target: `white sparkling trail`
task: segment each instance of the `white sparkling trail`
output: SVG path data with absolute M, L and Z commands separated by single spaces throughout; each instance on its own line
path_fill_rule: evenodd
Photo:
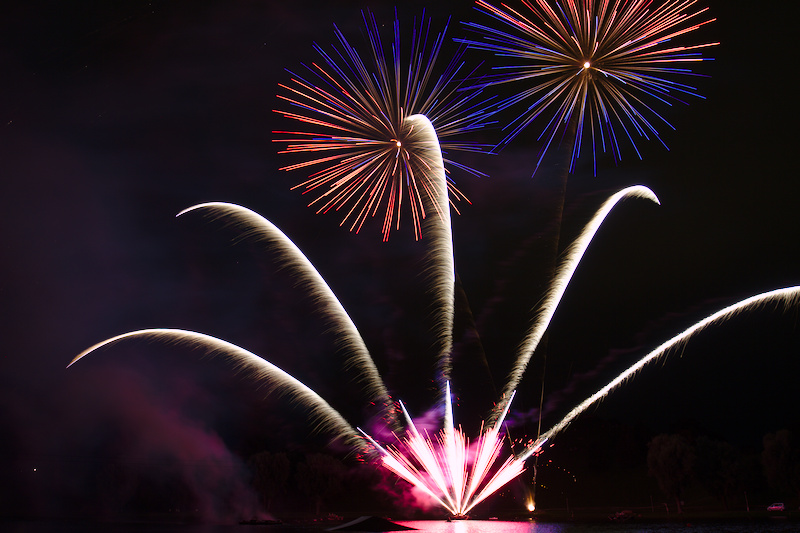
M 80 353 L 69 363 L 68 368 L 87 355 L 99 349 L 124 340 L 138 337 L 162 340 L 196 349 L 203 349 L 207 356 L 223 356 L 233 361 L 237 370 L 247 370 L 257 381 L 269 383 L 278 394 L 285 395 L 292 401 L 308 409 L 311 418 L 315 423 L 315 429 L 322 432 L 330 432 L 357 448 L 363 448 L 365 444 L 354 429 L 341 414 L 309 387 L 278 367 L 251 352 L 231 343 L 206 334 L 180 329 L 155 328 L 133 331 L 107 339 L 92 346 Z
M 549 325 L 573 275 L 593 238 L 606 218 L 615 206 L 624 198 L 635 197 L 648 199 L 660 205 L 658 198 L 650 189 L 644 186 L 633 186 L 624 189 L 611 196 L 600 208 L 573 244 L 566 250 L 564 259 L 559 267 L 534 321 L 518 350 L 518 358 L 508 378 L 503 394 L 507 395 L 516 390 L 529 362 L 543 335 Z
M 221 202 L 209 202 L 192 206 L 180 212 L 177 217 L 196 210 L 208 210 L 215 218 L 231 217 L 234 225 L 244 229 L 243 238 L 254 238 L 267 244 L 271 250 L 278 254 L 280 267 L 287 269 L 309 293 L 321 315 L 325 317 L 335 330 L 337 342 L 348 354 L 345 365 L 356 369 L 360 381 L 364 382 L 370 401 L 374 401 L 382 406 L 383 415 L 394 429 L 398 428 L 397 422 L 390 396 L 364 341 L 357 328 L 339 300 L 319 272 L 297 246 L 276 226 L 266 218 L 247 208 L 236 204 Z
M 771 302 L 783 302 L 786 307 L 800 303 L 800 286 L 793 286 L 763 293 L 753 296 L 720 310 L 695 324 L 678 335 L 665 342 L 642 358 L 605 386 L 582 402 L 567 414 L 563 419 L 542 435 L 543 440 L 551 438 L 568 426 L 573 420 L 593 404 L 603 399 L 606 395 L 632 377 L 646 365 L 665 355 L 671 350 L 688 342 L 691 337 L 711 325 L 728 319 L 746 310 L 753 309 Z M 526 458 L 531 454 L 526 452 L 521 457 Z
M 455 271 L 449 197 L 444 165 L 438 138 L 435 130 L 429 119 L 423 115 L 413 115 L 406 118 L 405 125 L 411 129 L 406 138 L 419 149 L 415 149 L 414 172 L 418 172 L 417 179 L 430 193 L 423 194 L 424 206 L 429 212 L 424 213 L 423 226 L 424 233 L 430 236 L 432 243 L 426 257 L 426 272 L 434 281 L 432 310 L 437 340 L 438 383 L 441 390 L 450 378 L 455 289 Z

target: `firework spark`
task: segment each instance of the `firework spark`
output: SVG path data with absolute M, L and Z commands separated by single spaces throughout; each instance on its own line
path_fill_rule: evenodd
M 696 88 L 685 83 L 688 76 L 697 76 L 689 69 L 692 64 L 707 60 L 700 50 L 717 44 L 682 45 L 674 41 L 716 19 L 705 19 L 707 9 L 697 9 L 695 0 L 667 0 L 661 3 L 642 0 L 521 0 L 526 10 L 516 10 L 504 4 L 497 8 L 484 0 L 477 0 L 475 8 L 501 23 L 503 29 L 476 23 L 465 23 L 466 27 L 479 35 L 473 39 L 458 39 L 470 47 L 492 52 L 497 56 L 517 60 L 516 64 L 496 68 L 496 73 L 479 82 L 484 86 L 514 82 L 525 83 L 525 88 L 499 102 L 499 110 L 522 105 L 523 111 L 505 129 L 509 132 L 499 145 L 506 144 L 537 119 L 547 122 L 539 137 L 543 142 L 536 168 L 540 165 L 547 150 L 567 128 L 576 127 L 576 137 L 571 156 L 570 172 L 581 153 L 585 132 L 589 132 L 595 174 L 598 150 L 611 151 L 616 161 L 621 158 L 620 139 L 626 138 L 641 159 L 635 138 L 656 138 L 665 146 L 656 125 L 673 126 L 652 106 L 684 101 L 685 96 L 701 97 Z
M 231 224 L 242 231 L 243 237 L 252 237 L 263 243 L 276 255 L 279 265 L 288 271 L 307 292 L 311 300 L 315 302 L 317 311 L 328 321 L 339 345 L 347 355 L 345 366 L 355 369 L 359 379 L 364 385 L 369 400 L 381 406 L 384 417 L 392 428 L 398 427 L 392 400 L 360 333 L 340 301 L 320 273 L 296 245 L 277 227 L 267 219 L 248 208 L 235 204 L 220 202 L 208 202 L 190 207 L 180 212 L 176 217 L 195 211 L 205 212 L 209 217 L 230 220 Z
M 450 378 L 453 342 L 452 338 L 455 313 L 455 265 L 451 219 L 448 204 L 448 183 L 445 173 L 444 162 L 437 133 L 431 121 L 425 115 L 412 115 L 404 121 L 413 133 L 409 138 L 425 154 L 428 161 L 426 173 L 422 174 L 428 193 L 423 198 L 423 205 L 430 210 L 436 210 L 437 216 L 426 217 L 423 226 L 431 241 L 425 257 L 426 271 L 432 281 L 431 294 L 433 298 L 432 316 L 436 338 L 435 343 L 438 379 L 440 389 Z
M 159 340 L 200 350 L 207 356 L 221 356 L 232 360 L 236 368 L 250 372 L 253 378 L 269 385 L 277 394 L 286 394 L 291 400 L 309 410 L 311 419 L 318 430 L 331 434 L 354 446 L 362 447 L 363 441 L 344 417 L 307 385 L 261 357 L 239 346 L 206 334 L 181 329 L 153 328 L 129 332 L 102 341 L 88 348 L 79 354 L 69 363 L 68 368 L 84 357 L 97 350 L 124 340 L 136 338 L 147 338 Z
M 447 182 L 451 197 L 443 203 L 431 191 L 425 178 L 433 161 L 414 139 L 414 127 L 407 117 L 423 113 L 435 126 L 444 150 L 484 150 L 480 145 L 446 140 L 459 134 L 484 127 L 487 123 L 489 102 L 481 100 L 481 88 L 466 89 L 462 82 L 471 74 L 464 71 L 460 50 L 439 74 L 436 64 L 444 42 L 447 26 L 431 41 L 431 19 L 415 24 L 407 59 L 402 55 L 399 21 L 395 18 L 390 49 L 385 46 L 373 14 L 363 13 L 371 55 L 362 57 L 339 29 L 335 30 L 338 42 L 329 52 L 318 45 L 314 46 L 323 61 L 304 65 L 308 72 L 305 76 L 293 73 L 289 83 L 281 84 L 278 96 L 289 108 L 274 111 L 303 125 L 303 130 L 273 132 L 279 137 L 274 141 L 288 145 L 280 154 L 313 154 L 310 159 L 284 166 L 282 171 L 321 167 L 296 187 L 317 196 L 308 206 L 317 206 L 317 213 L 344 211 L 342 225 L 348 224 L 351 231 L 359 232 L 367 218 L 383 210 L 383 241 L 387 240 L 392 229 L 399 229 L 401 212 L 410 209 L 417 240 L 422 237 L 422 221 L 431 214 L 430 202 L 438 214 L 447 211 L 452 199 L 465 199 L 451 181 Z M 478 173 L 448 159 L 446 165 Z
M 565 252 L 564 258 L 556 272 L 552 282 L 536 314 L 536 318 L 529 329 L 518 349 L 518 356 L 504 388 L 504 395 L 516 390 L 531 358 L 549 325 L 562 298 L 589 245 L 607 217 L 618 203 L 627 198 L 641 198 L 648 199 L 660 205 L 658 198 L 649 188 L 642 186 L 632 186 L 619 191 L 606 200 L 583 230 L 579 236 Z

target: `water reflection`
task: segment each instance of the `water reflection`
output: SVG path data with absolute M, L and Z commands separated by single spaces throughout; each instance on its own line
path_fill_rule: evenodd
M 490 521 L 469 520 L 465 521 L 403 521 L 398 523 L 410 527 L 425 533 L 548 533 L 561 533 L 565 531 L 564 524 L 527 522 Z
M 697 523 L 676 522 L 664 523 L 583 523 L 579 522 L 565 523 L 486 521 L 473 520 L 448 522 L 444 521 L 397 521 L 403 525 L 416 528 L 420 533 L 688 533 L 795 533 L 800 530 L 800 523 L 792 519 L 776 520 L 761 519 L 737 522 Z M 335 524 L 313 524 L 300 525 L 256 526 L 232 524 L 178 524 L 132 523 L 64 522 L 35 521 L 31 522 L 4 521 L 0 518 L 0 531 L 11 533 L 327 533 Z
M 772 520 L 737 522 L 707 523 L 694 524 L 681 522 L 669 523 L 542 523 L 522 521 L 518 522 L 469 520 L 449 522 L 443 521 L 401 521 L 397 523 L 415 528 L 422 533 L 683 533 L 689 531 L 693 533 L 786 533 L 800 531 L 797 521 L 783 520 Z

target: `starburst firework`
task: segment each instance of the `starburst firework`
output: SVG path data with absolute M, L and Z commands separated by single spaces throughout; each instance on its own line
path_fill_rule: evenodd
M 707 9 L 697 9 L 695 0 L 669 0 L 662 2 L 646 0 L 521 0 L 525 10 L 517 10 L 504 4 L 497 8 L 484 0 L 477 0 L 476 9 L 489 15 L 503 26 L 498 28 L 476 23 L 464 23 L 479 36 L 473 39 L 459 39 L 471 47 L 492 52 L 497 56 L 514 59 L 515 64 L 495 67 L 495 74 L 482 80 L 481 84 L 524 83 L 526 87 L 499 102 L 499 109 L 525 107 L 506 128 L 507 134 L 500 144 L 504 145 L 539 118 L 545 124 L 539 137 L 543 142 L 536 168 L 541 164 L 544 155 L 557 138 L 570 128 L 575 128 L 576 136 L 571 155 L 570 172 L 581 152 L 587 130 L 596 173 L 598 149 L 612 152 L 616 161 L 621 158 L 620 140 L 626 138 L 641 159 L 636 139 L 654 137 L 666 147 L 656 126 L 674 127 L 652 106 L 684 101 L 685 96 L 701 97 L 696 88 L 684 83 L 687 76 L 698 76 L 688 68 L 694 63 L 706 60 L 700 50 L 720 43 L 683 45 L 679 42 L 683 36 L 715 20 L 705 18 Z
M 344 211 L 342 225 L 348 224 L 351 231 L 358 232 L 367 218 L 383 210 L 383 241 L 387 240 L 392 229 L 399 228 L 402 210 L 410 209 L 417 240 L 422 236 L 422 221 L 434 211 L 441 212 L 446 209 L 433 194 L 430 168 L 436 161 L 413 140 L 413 128 L 406 119 L 413 114 L 424 114 L 435 126 L 442 150 L 484 150 L 481 145 L 452 141 L 448 138 L 485 126 L 490 102 L 481 100 L 481 88 L 464 89 L 463 82 L 471 73 L 464 71 L 460 50 L 439 74 L 435 67 L 445 39 L 446 27 L 431 40 L 431 19 L 415 22 L 408 55 L 402 53 L 399 20 L 395 17 L 390 47 L 384 45 L 374 15 L 368 12 L 363 14 L 370 54 L 362 57 L 339 29 L 334 29 L 339 43 L 327 51 L 319 45 L 313 45 L 323 61 L 304 66 L 308 72 L 304 76 L 291 72 L 291 82 L 280 85 L 278 97 L 292 110 L 276 109 L 277 113 L 303 124 L 303 130 L 275 132 L 277 142 L 287 144 L 282 154 L 304 154 L 307 158 L 298 163 L 284 166 L 282 170 L 320 168 L 295 187 L 317 196 L 309 205 L 317 207 L 317 212 Z M 462 200 L 466 197 L 448 180 L 450 199 Z M 446 165 L 481 174 L 453 161 L 445 156 Z

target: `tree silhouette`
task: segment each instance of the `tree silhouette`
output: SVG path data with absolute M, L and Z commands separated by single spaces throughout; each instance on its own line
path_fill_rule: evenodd
M 699 437 L 696 442 L 695 449 L 696 459 L 694 471 L 698 481 L 715 497 L 721 500 L 726 510 L 730 510 L 730 500 L 741 486 L 742 472 L 742 462 L 739 452 L 729 443 L 715 440 L 708 437 Z
M 305 462 L 297 464 L 296 478 L 298 486 L 302 492 L 314 501 L 315 513 L 319 516 L 324 501 L 329 499 L 333 496 L 342 492 L 345 467 L 340 461 L 328 455 L 321 453 L 314 453 L 306 456 Z
M 286 453 L 274 453 L 263 451 L 256 454 L 250 458 L 249 463 L 254 473 L 253 486 L 261 496 L 263 505 L 266 510 L 270 511 L 272 503 L 277 495 L 285 493 L 290 473 L 290 462 Z
M 686 438 L 680 435 L 670 434 L 661 434 L 652 439 L 648 446 L 647 462 L 649 474 L 655 477 L 661 489 L 668 498 L 674 498 L 676 503 L 678 513 L 682 513 L 680 496 L 683 489 L 689 480 L 692 474 L 695 458 L 694 450 Z
M 773 433 L 768 433 L 763 439 L 762 463 L 764 468 L 764 473 L 770 488 L 778 494 L 782 495 L 790 491 L 796 494 L 800 491 L 800 447 L 795 436 L 786 428 Z

